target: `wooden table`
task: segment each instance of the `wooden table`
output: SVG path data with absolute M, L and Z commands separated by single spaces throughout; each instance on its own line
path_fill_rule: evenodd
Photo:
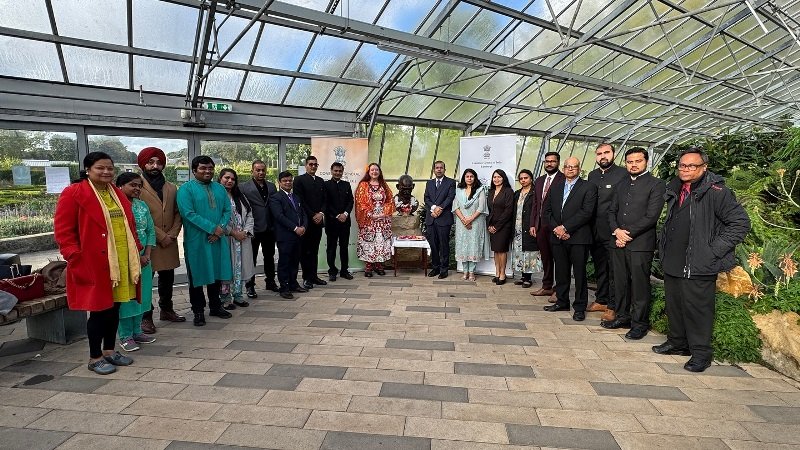
M 430 246 L 426 239 L 420 240 L 402 240 L 392 237 L 392 255 L 394 270 L 394 276 L 397 276 L 398 263 L 396 255 L 396 249 L 401 248 L 413 248 L 421 250 L 420 261 L 422 264 L 424 270 L 424 274 L 427 275 L 427 265 L 428 257 L 431 253 Z

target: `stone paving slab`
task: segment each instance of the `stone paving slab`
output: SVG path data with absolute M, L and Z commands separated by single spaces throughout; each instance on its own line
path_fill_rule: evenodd
M 241 315 L 244 317 L 254 317 L 265 318 L 288 319 L 294 319 L 297 315 L 297 313 L 290 312 L 276 311 L 265 311 L 253 310 L 251 309 Z
M 534 346 L 538 346 L 537 342 L 534 338 L 524 337 L 496 336 L 494 335 L 469 335 L 469 342 L 472 343 L 482 344 L 505 345 Z
M 333 379 L 342 380 L 348 368 L 346 367 L 310 365 L 275 364 L 267 371 L 266 375 L 271 376 L 299 378 L 310 378 Z
M 215 386 L 241 388 L 239 387 L 269 390 L 295 390 L 301 380 L 300 378 L 280 376 L 241 374 L 227 373 L 221 379 L 214 384 Z
M 455 362 L 455 373 L 465 375 L 475 375 L 501 377 L 535 377 L 533 369 L 529 366 L 502 364 L 488 364 L 459 362 Z
M 338 298 L 361 299 L 370 299 L 372 296 L 372 294 L 364 293 L 341 293 L 327 292 L 321 297 L 328 298 Z
M 297 344 L 285 343 L 261 342 L 253 341 L 234 340 L 224 348 L 234 350 L 240 350 L 264 352 L 283 353 L 291 353 Z
M 401 288 L 409 288 L 413 287 L 413 283 L 403 282 L 389 282 L 375 281 L 369 283 L 368 286 L 373 287 Z
M 392 312 L 389 310 L 378 310 L 356 309 L 338 309 L 335 314 L 340 315 L 345 315 L 368 316 L 389 316 Z
M 468 403 L 468 393 L 467 389 L 461 387 L 441 386 L 423 385 L 396 383 L 383 383 L 380 390 L 379 397 L 389 397 L 413 399 L 457 402 Z
M 0 357 L 3 357 L 25 353 L 38 352 L 44 348 L 46 342 L 33 339 L 19 339 L 21 340 L 9 341 L 0 344 Z
M 745 371 L 735 366 L 721 365 L 712 365 L 707 370 L 700 375 L 711 376 L 737 377 L 754 378 Z M 686 371 L 681 363 L 656 363 L 666 372 L 672 374 L 687 375 Z
M 342 321 L 324 320 L 314 320 L 307 326 L 311 327 L 326 328 L 345 328 L 365 330 L 369 329 L 370 323 L 368 322 Z
M 620 447 L 610 432 L 606 431 L 571 428 L 508 424 L 507 430 L 510 443 L 518 445 L 533 445 L 543 447 L 566 448 L 597 450 L 619 450 Z
M 4 450 L 21 450 L 44 449 L 54 449 L 73 435 L 71 432 L 18 428 L 4 427 L 0 426 L 0 441 Z
M 510 322 L 494 321 L 472 320 L 465 320 L 465 326 L 468 327 L 497 328 L 513 329 L 520 330 L 527 330 L 526 324 L 519 322 Z
M 780 423 L 800 425 L 800 407 L 763 406 L 761 405 L 751 405 L 747 407 L 756 414 L 768 422 L 773 423 Z
M 55 376 L 62 375 L 73 370 L 80 366 L 77 364 L 49 361 L 25 360 L 8 366 L 3 368 L 4 371 L 17 372 L 42 375 L 48 375 Z
M 429 341 L 425 340 L 388 339 L 385 346 L 387 348 L 421 350 L 455 351 L 455 345 L 453 342 L 432 340 Z
M 457 307 L 449 307 L 427 306 L 406 306 L 404 311 L 415 312 L 421 312 L 444 313 L 460 313 L 461 308 Z
M 627 397 L 669 400 L 690 400 L 680 389 L 674 387 L 664 386 L 639 385 L 601 382 L 591 382 L 591 385 L 598 395 L 604 396 Z
M 342 432 L 331 431 L 327 433 L 319 450 L 352 450 L 357 449 L 361 450 L 382 449 L 405 450 L 431 450 L 431 440 L 426 438 L 422 438 L 403 436 L 392 436 L 373 434 Z
M 438 292 L 437 296 L 440 298 L 444 297 L 451 298 L 459 298 L 463 299 L 476 298 L 486 298 L 486 293 L 470 292 Z
M 73 392 L 81 392 L 90 393 L 110 382 L 112 380 L 95 378 L 66 376 L 62 377 L 54 377 L 50 375 L 35 375 L 20 383 L 14 387 L 25 389 L 41 389 L 54 391 Z

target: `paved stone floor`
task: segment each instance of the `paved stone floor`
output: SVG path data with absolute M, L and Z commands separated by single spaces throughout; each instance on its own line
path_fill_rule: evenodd
M 452 277 L 444 282 L 405 272 L 399 276 L 341 280 L 287 302 L 263 290 L 250 307 L 237 309 L 230 321 L 211 318 L 204 329 L 185 324 L 160 324 L 157 342 L 131 354 L 136 363 L 104 378 L 86 370 L 86 340 L 65 347 L 26 340 L 24 324 L 0 328 L 0 448 L 138 449 L 188 449 L 250 447 L 282 449 L 414 449 L 459 450 L 537 448 L 626 449 L 733 449 L 800 448 L 800 390 L 795 382 L 759 365 L 715 365 L 703 374 L 690 374 L 681 368 L 687 358 L 656 355 L 649 348 L 664 338 L 652 334 L 639 342 L 626 341 L 620 332 L 599 328 L 599 313 L 590 314 L 586 322 L 574 323 L 567 312 L 547 313 L 540 308 L 547 302 L 511 284 L 498 287 L 482 276 L 476 284 Z M 178 296 L 181 309 L 188 308 L 184 287 Z

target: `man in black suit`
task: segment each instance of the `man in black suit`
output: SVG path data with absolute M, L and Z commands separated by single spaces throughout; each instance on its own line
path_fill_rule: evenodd
M 279 255 L 278 268 L 278 278 L 280 285 L 280 296 L 286 299 L 293 299 L 292 292 L 309 292 L 306 288 L 300 286 L 297 281 L 298 267 L 301 249 L 301 237 L 305 234 L 307 221 L 301 201 L 292 191 L 293 183 L 293 176 L 289 171 L 279 173 L 279 182 L 280 190 L 270 197 L 269 204 L 274 221 L 275 233 Z
M 259 247 L 261 247 L 264 263 L 264 269 L 266 289 L 278 292 L 278 287 L 275 281 L 275 265 L 274 261 L 275 249 L 275 238 L 272 220 L 269 210 L 269 198 L 277 192 L 273 183 L 266 180 L 266 165 L 262 160 L 257 160 L 252 163 L 252 176 L 250 181 L 243 183 L 239 186 L 242 193 L 251 204 L 254 221 L 254 229 L 251 241 L 252 245 L 253 263 L 256 264 Z M 255 277 L 253 276 L 245 284 L 248 298 L 257 298 L 255 290 Z
M 434 173 L 435 177 L 427 182 L 424 197 L 424 201 L 427 212 L 425 219 L 427 239 L 431 248 L 431 271 L 427 274 L 431 277 L 437 276 L 441 279 L 447 278 L 448 274 L 450 255 L 450 232 L 454 223 L 453 214 L 451 210 L 453 201 L 455 197 L 455 190 L 456 184 L 454 180 L 445 176 L 445 163 L 437 160 L 434 164 Z
M 604 312 L 602 320 L 610 321 L 615 318 L 615 303 L 612 271 L 609 254 L 609 245 L 613 246 L 611 230 L 609 226 L 608 211 L 614 191 L 614 186 L 627 175 L 626 169 L 614 164 L 615 149 L 612 144 L 602 143 L 597 146 L 595 153 L 598 167 L 588 174 L 587 180 L 598 187 L 598 202 L 593 223 L 593 231 L 594 241 L 591 247 L 591 254 L 597 280 L 596 300 L 589 305 L 587 312 Z
M 665 183 L 647 171 L 649 155 L 645 148 L 635 147 L 625 152 L 625 163 L 629 175 L 616 186 L 607 217 L 614 238 L 610 252 L 612 261 L 616 304 L 615 319 L 611 321 L 604 321 L 600 324 L 605 328 L 632 327 L 625 337 L 637 340 L 643 338 L 648 333 L 651 296 L 650 274 L 656 243 L 656 226 L 664 205 Z
M 301 240 L 301 263 L 303 275 L 303 286 L 307 289 L 312 289 L 315 285 L 324 285 L 328 283 L 317 276 L 319 247 L 324 224 L 325 182 L 321 177 L 316 176 L 318 165 L 317 158 L 310 154 L 305 161 L 305 169 L 306 173 L 295 178 L 294 183 L 294 192 L 303 205 L 307 220 L 307 229 Z
M 555 268 L 557 298 L 555 304 L 543 307 L 545 311 L 568 311 L 570 307 L 569 295 L 570 287 L 570 274 L 574 272 L 575 284 L 575 292 L 573 321 L 584 321 L 585 313 L 588 302 L 588 290 L 586 274 L 586 264 L 592 240 L 591 223 L 597 203 L 597 189 L 595 185 L 579 178 L 581 164 L 577 158 L 571 157 L 564 162 L 564 181 L 554 185 L 543 210 L 553 228 L 551 239 Z
M 351 223 L 350 215 L 354 206 L 354 199 L 350 183 L 343 180 L 344 166 L 339 162 L 334 162 L 331 166 L 332 178 L 325 182 L 326 193 L 325 214 L 325 227 L 327 239 L 327 256 L 329 280 L 336 281 L 337 275 L 349 280 L 354 279 L 349 271 L 348 258 Z M 336 268 L 336 254 L 337 244 L 339 248 L 341 269 Z
M 552 228 L 548 218 L 544 213 L 544 205 L 548 202 L 550 189 L 556 184 L 563 183 L 564 175 L 559 169 L 560 157 L 559 152 L 547 152 L 544 157 L 544 168 L 545 174 L 537 178 L 534 183 L 534 196 L 532 208 L 529 233 L 536 238 L 543 266 L 542 287 L 529 293 L 534 296 L 551 296 L 554 292 L 554 264 L 550 239 Z

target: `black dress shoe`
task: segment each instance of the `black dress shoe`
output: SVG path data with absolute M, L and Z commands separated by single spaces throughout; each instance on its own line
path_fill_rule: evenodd
M 497 279 L 499 280 L 495 283 L 498 285 L 503 285 L 507 282 L 507 278 L 505 279 Z
M 386 274 L 385 270 L 383 269 L 377 269 L 376 268 L 375 273 L 380 276 L 385 276 Z
M 315 279 L 310 280 L 313 284 L 320 285 L 327 285 L 327 282 L 323 280 L 318 277 L 314 278 Z
M 440 273 L 440 271 L 438 270 L 432 270 L 428 273 L 428 277 L 435 277 L 439 275 Z
M 370 271 L 365 271 L 364 276 L 369 278 L 373 277 L 373 273 Z
M 292 293 L 287 291 L 282 291 L 284 292 L 280 292 L 279 296 L 285 299 L 293 299 L 294 297 Z
M 274 280 L 267 280 L 266 283 L 266 289 L 275 292 L 279 292 L 280 290 L 279 286 L 276 284 Z
M 585 319 L 585 312 L 583 311 L 575 311 L 572 316 L 573 320 L 578 322 L 586 320 Z
M 609 329 L 630 328 L 631 324 L 630 319 L 624 318 L 617 318 L 613 320 L 605 322 L 601 322 L 601 326 L 604 328 Z
M 519 279 L 521 280 L 516 280 L 514 281 L 514 285 L 519 286 L 521 286 L 523 284 L 524 280 Z
M 225 319 L 232 317 L 232 314 L 225 310 L 220 308 L 221 309 L 216 309 L 210 310 L 209 315 Z
M 640 328 L 636 327 L 638 328 L 633 328 L 625 334 L 625 338 L 635 340 L 639 340 L 643 338 L 647 335 L 648 331 L 646 328 Z
M 668 341 L 658 345 L 652 347 L 652 351 L 658 354 L 669 355 L 690 356 L 691 354 L 688 348 L 677 347 Z
M 248 307 L 250 306 L 249 302 L 245 301 L 235 300 L 233 300 L 233 304 L 237 306 L 238 307 Z
M 353 280 L 353 278 L 354 278 L 352 274 L 348 272 L 344 272 L 340 274 L 341 278 L 343 278 L 349 280 Z
M 563 311 L 568 311 L 570 310 L 569 306 L 565 306 L 555 303 L 555 304 L 544 306 L 542 310 L 550 312 Z
M 258 296 L 256 292 L 255 291 L 254 286 L 249 286 L 251 287 L 247 287 L 246 294 L 248 298 L 257 298 Z
M 711 361 L 692 358 L 684 365 L 684 369 L 688 371 L 697 373 L 705 371 L 711 365 Z
M 331 282 L 335 282 L 337 278 L 337 275 L 335 274 L 329 274 L 329 281 Z
M 448 271 L 442 271 L 438 276 L 439 279 L 445 279 L 449 276 Z
M 308 290 L 310 290 L 314 288 L 314 286 L 313 282 L 306 280 L 302 282 L 304 283 L 303 284 L 302 287 Z
M 493 277 L 491 281 L 496 284 L 497 284 L 497 283 L 499 280 L 499 278 L 495 276 L 496 277 Z
M 203 313 L 195 313 L 193 322 L 194 326 L 202 326 L 206 325 L 206 323 L 205 318 Z
M 310 290 L 306 288 L 301 286 L 297 286 L 297 287 L 290 289 L 294 292 L 301 293 L 305 293 L 309 291 Z

